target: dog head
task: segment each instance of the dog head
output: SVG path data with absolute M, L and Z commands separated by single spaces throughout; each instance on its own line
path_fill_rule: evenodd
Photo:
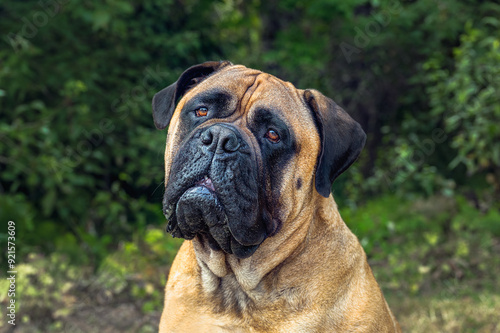
M 197 237 L 213 249 L 244 258 L 251 256 L 263 241 L 277 233 L 300 212 L 302 205 L 320 195 L 328 198 L 333 181 L 355 161 L 364 146 L 366 136 L 359 124 L 331 100 L 315 90 L 301 90 L 271 75 L 225 61 L 204 63 L 187 69 L 176 82 L 157 93 L 153 99 L 153 116 L 156 128 L 163 129 L 169 126 L 165 154 L 165 174 L 166 184 L 163 202 L 163 211 L 168 221 L 167 231 L 175 237 L 190 239 Z

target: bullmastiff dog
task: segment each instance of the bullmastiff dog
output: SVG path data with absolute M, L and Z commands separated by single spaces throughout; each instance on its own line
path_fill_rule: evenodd
M 389 308 L 367 262 L 366 255 L 356 237 L 344 224 L 330 191 L 333 181 L 355 161 L 363 148 L 366 136 L 359 124 L 330 99 L 315 90 L 302 90 L 271 75 L 253 69 L 223 61 L 205 63 L 188 68 L 176 82 L 157 93 L 153 100 L 153 119 L 158 130 L 168 127 L 165 156 L 165 191 L 162 210 L 168 221 L 167 231 L 174 236 L 186 239 L 173 262 L 166 287 L 164 309 L 159 328 L 159 332 L 282 332 L 399 332 L 400 328 Z

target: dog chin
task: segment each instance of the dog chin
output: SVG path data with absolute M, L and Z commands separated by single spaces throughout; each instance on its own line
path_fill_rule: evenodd
M 235 239 L 230 230 L 228 218 L 209 178 L 206 177 L 194 186 L 186 190 L 180 197 L 175 206 L 175 211 L 171 208 L 165 208 L 165 214 L 169 222 L 166 230 L 176 237 L 183 238 L 190 240 L 197 236 L 203 241 L 206 241 L 212 250 L 221 250 L 229 254 L 233 254 L 239 258 L 245 258 L 251 256 L 257 249 L 260 244 L 242 244 Z

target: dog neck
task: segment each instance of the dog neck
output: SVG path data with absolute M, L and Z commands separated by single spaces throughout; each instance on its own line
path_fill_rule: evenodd
M 263 281 L 267 279 L 279 278 L 281 264 L 285 261 L 291 261 L 300 256 L 307 243 L 313 241 L 319 233 L 323 234 L 329 230 L 338 227 L 339 221 L 343 224 L 332 196 L 325 198 L 319 197 L 314 199 L 321 202 L 316 205 L 304 205 L 305 208 L 294 217 L 285 222 L 286 226 L 276 235 L 272 237 L 272 241 L 264 241 L 252 256 L 242 260 L 231 254 L 227 254 L 222 251 L 214 250 L 197 238 L 192 241 L 200 271 L 202 288 L 209 293 L 216 293 L 220 288 L 230 286 L 235 289 L 239 289 L 247 295 L 255 294 L 260 290 L 264 291 L 263 286 L 272 285 L 272 281 Z M 223 281 L 233 281 L 229 284 L 224 285 Z M 309 207 L 315 207 L 314 211 Z

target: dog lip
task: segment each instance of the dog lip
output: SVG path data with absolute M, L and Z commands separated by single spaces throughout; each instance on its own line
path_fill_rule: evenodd
M 215 188 L 211 179 L 207 176 L 205 176 L 205 177 L 196 183 L 196 185 L 201 186 L 203 186 L 207 188 L 213 192 L 215 192 Z

